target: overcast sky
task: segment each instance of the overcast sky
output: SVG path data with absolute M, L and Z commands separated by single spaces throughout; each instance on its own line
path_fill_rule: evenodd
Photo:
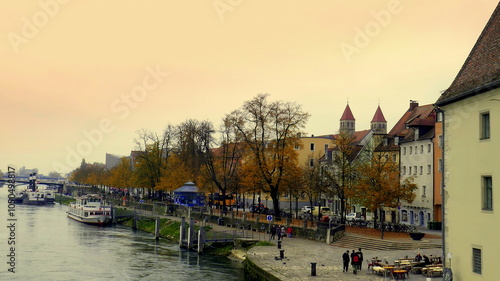
M 176 125 L 188 119 L 209 120 L 217 126 L 223 117 L 260 93 L 269 93 L 270 99 L 297 102 L 310 116 L 305 132 L 317 135 L 337 132 L 341 115 L 348 101 L 356 120 L 356 130 L 367 129 L 379 103 L 391 128 L 408 107 L 410 100 L 417 100 L 421 105 L 433 103 L 452 82 L 498 3 L 492 0 L 420 0 L 349 1 L 329 0 L 302 1 L 286 0 L 263 1 L 236 0 L 136 1 L 2 0 L 0 7 L 0 88 L 2 127 L 0 154 L 0 169 L 5 173 L 8 166 L 35 168 L 46 174 L 52 171 L 68 172 L 76 168 L 83 157 L 88 162 L 105 162 L 105 153 L 128 155 L 133 148 L 137 130 L 146 129 L 161 133 L 167 124 Z

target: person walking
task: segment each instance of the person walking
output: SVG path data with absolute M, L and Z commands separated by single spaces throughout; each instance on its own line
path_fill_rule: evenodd
M 278 224 L 278 226 L 276 226 L 276 234 L 278 241 L 281 240 L 282 236 L 281 232 L 281 228 Z
M 357 274 L 357 272 L 359 264 L 359 257 L 357 252 L 355 251 L 357 250 L 352 250 L 351 257 L 351 264 L 353 268 L 353 273 L 356 274 Z
M 276 226 L 274 225 L 272 225 L 270 232 L 270 236 L 271 240 L 274 240 L 276 233 Z
M 346 273 L 348 272 L 349 263 L 350 259 L 349 254 L 349 250 L 348 250 L 342 255 L 343 261 L 343 272 Z
M 359 248 L 357 253 L 359 257 L 359 268 L 357 269 L 361 270 L 362 267 L 363 257 L 362 249 L 360 248 Z

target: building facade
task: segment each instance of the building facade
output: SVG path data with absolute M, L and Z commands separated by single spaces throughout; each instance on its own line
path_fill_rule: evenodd
M 496 8 L 456 77 L 448 89 L 441 95 L 436 104 L 443 113 L 444 123 L 443 137 L 444 141 L 444 176 L 443 193 L 444 225 L 443 234 L 445 266 L 452 269 L 454 280 L 499 280 L 496 261 L 499 251 L 498 232 L 500 228 L 500 214 L 497 209 L 500 198 L 496 183 L 500 175 L 500 135 L 498 130 L 500 122 L 500 47 L 500 3 Z

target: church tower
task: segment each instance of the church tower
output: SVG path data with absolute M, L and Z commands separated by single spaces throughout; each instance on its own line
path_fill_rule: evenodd
M 340 132 L 345 132 L 349 134 L 354 134 L 355 132 L 355 120 L 348 103 L 344 111 L 340 120 Z
M 372 130 L 374 134 L 387 134 L 387 122 L 385 118 L 379 105 L 371 122 L 371 130 Z

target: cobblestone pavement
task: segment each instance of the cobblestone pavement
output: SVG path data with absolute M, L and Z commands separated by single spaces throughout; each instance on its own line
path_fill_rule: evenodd
M 247 258 L 249 258 L 258 266 L 282 280 L 362 280 L 366 281 L 375 280 L 382 281 L 385 277 L 374 274 L 368 270 L 366 260 L 362 266 L 362 270 L 357 275 L 353 274 L 351 266 L 349 268 L 351 272 L 345 273 L 342 272 L 342 254 L 347 250 L 351 251 L 354 249 L 349 249 L 327 245 L 326 243 L 299 238 L 285 238 L 282 242 L 282 247 L 284 258 L 283 260 L 275 259 L 280 257 L 280 251 L 277 246 L 260 246 L 251 248 L 247 253 Z M 442 251 L 439 247 L 435 249 L 409 250 L 383 251 L 363 250 L 365 260 L 374 257 L 387 261 L 392 264 L 396 260 L 407 257 L 412 258 L 419 252 L 423 255 L 442 256 Z M 410 280 L 417 281 L 422 280 L 426 281 L 427 277 L 420 275 L 410 273 Z M 311 263 L 316 263 L 316 276 L 311 276 L 312 268 Z M 436 277 L 431 280 L 442 280 L 442 277 Z M 435 241 L 440 239 L 432 239 Z

